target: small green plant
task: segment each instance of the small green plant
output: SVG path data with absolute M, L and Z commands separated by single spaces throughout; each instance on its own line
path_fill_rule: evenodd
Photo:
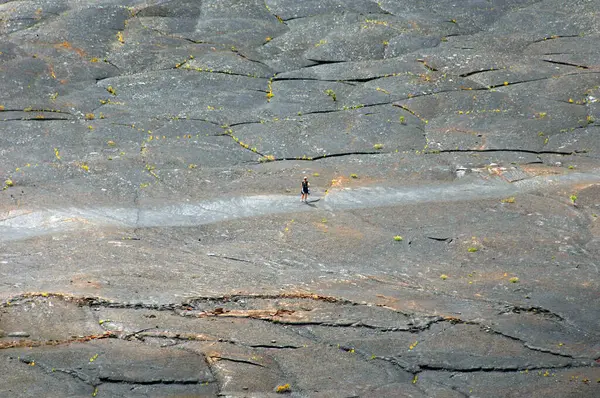
M 519 282 L 519 278 L 517 277 L 513 277 L 508 280 L 512 283 L 517 283 Z
M 478 251 L 478 248 L 474 247 L 469 247 L 468 250 L 469 253 L 473 253 Z
M 267 155 L 259 158 L 258 160 L 260 163 L 264 163 L 268 162 L 275 161 L 275 157 L 272 155 Z
M 383 149 L 383 144 L 376 144 L 374 146 L 373 144 L 373 148 L 376 150 L 380 150 Z
M 334 91 L 330 89 L 326 89 L 328 90 L 325 90 L 325 93 L 329 96 L 331 97 L 334 102 L 337 100 L 336 97 L 336 95 Z
M 313 174 L 314 177 L 318 177 L 321 175 L 317 172 L 316 172 L 314 173 Z
M 503 199 L 502 198 L 501 203 L 515 203 L 515 197 L 511 197 Z
M 353 173 L 349 175 L 351 176 L 350 177 L 354 179 L 357 179 L 358 177 L 358 175 Z
M 400 116 L 399 119 L 400 123 L 404 125 L 405 124 L 406 124 L 405 118 L 404 116 Z
M 272 86 L 272 77 L 268 82 L 267 92 L 266 94 L 267 102 L 270 102 L 271 98 L 274 97 Z
M 400 236 L 397 235 L 393 237 L 394 241 L 401 241 L 404 239 L 402 238 L 404 237 Z
M 109 85 L 106 90 L 111 94 L 114 96 L 116 96 L 116 90 L 110 85 Z
M 440 274 L 440 279 L 444 280 L 448 279 L 448 276 L 446 274 L 442 274 L 441 276 Z
M 280 385 L 276 387 L 275 392 L 278 393 L 286 393 L 291 391 L 291 387 L 290 384 L 283 384 L 285 385 Z
M 572 202 L 574 205 L 577 199 L 577 196 L 574 194 L 573 193 L 570 197 L 571 202 Z

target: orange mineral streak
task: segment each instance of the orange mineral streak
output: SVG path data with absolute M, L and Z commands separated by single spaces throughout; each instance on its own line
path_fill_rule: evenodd
M 83 57 L 87 56 L 86 55 L 85 51 L 79 48 L 73 47 L 72 44 L 67 41 L 64 41 L 55 46 L 57 48 L 62 48 L 76 52 L 79 56 Z
M 28 347 L 53 346 L 60 345 L 69 344 L 77 342 L 87 342 L 92 340 L 96 340 L 103 339 L 111 337 L 114 333 L 106 331 L 102 334 L 94 335 L 90 335 L 77 338 L 68 339 L 60 340 L 23 340 L 23 339 L 7 341 L 0 341 L 0 349 L 16 348 L 23 347 Z
M 56 76 L 53 65 L 49 63 L 48 66 L 48 72 L 50 76 L 54 79 L 56 79 Z

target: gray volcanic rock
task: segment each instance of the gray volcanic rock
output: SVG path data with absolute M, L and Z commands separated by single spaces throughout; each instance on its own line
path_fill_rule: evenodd
M 56 1 L 0 1 L 0 397 L 175 397 L 179 396 L 294 397 L 382 396 L 389 397 L 600 397 L 600 269 L 600 19 L 600 0 L 513 0 L 467 1 L 329 0 L 146 0 Z M 302 177 L 309 177 L 311 193 L 306 204 L 298 198 Z

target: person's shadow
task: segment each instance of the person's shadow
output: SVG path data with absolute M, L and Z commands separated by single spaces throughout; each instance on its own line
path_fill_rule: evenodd
M 316 207 L 317 206 L 313 203 L 319 202 L 321 198 L 316 198 L 318 199 L 308 200 L 307 200 L 306 204 L 312 207 Z

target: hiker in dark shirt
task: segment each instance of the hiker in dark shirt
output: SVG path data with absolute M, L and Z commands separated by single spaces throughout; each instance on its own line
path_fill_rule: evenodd
M 310 193 L 309 189 L 310 185 L 309 181 L 308 183 L 308 178 L 305 176 L 301 184 L 301 201 L 307 202 L 308 196 Z

